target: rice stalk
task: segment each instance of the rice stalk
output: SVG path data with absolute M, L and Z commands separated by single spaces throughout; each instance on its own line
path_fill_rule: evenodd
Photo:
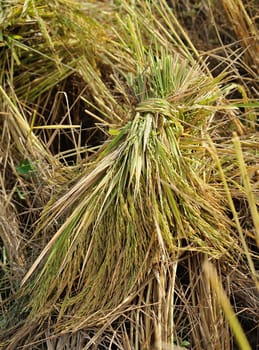
M 176 282 L 175 295 L 176 293 L 175 324 L 175 333 L 179 345 L 184 340 L 191 348 L 200 349 L 231 349 L 230 341 L 231 337 L 228 325 L 218 302 L 215 297 L 214 292 L 207 279 L 202 272 L 203 264 L 206 255 L 193 253 L 192 255 L 189 254 L 179 261 L 179 270 Z M 224 258 L 214 262 L 219 271 L 223 279 L 224 262 Z
M 237 156 L 242 180 L 244 184 L 244 188 L 246 196 L 251 212 L 253 222 L 255 230 L 255 239 L 257 246 L 258 248 L 259 246 L 259 218 L 256 203 L 255 197 L 253 193 L 251 184 L 250 184 L 248 172 L 245 164 L 243 155 L 241 147 L 240 141 L 237 136 L 238 135 L 234 135 L 233 141 Z
M 222 182 L 224 185 L 225 190 L 227 198 L 229 203 L 229 207 L 231 210 L 235 224 L 235 227 L 237 231 L 240 236 L 240 239 L 243 247 L 250 270 L 251 275 L 254 281 L 256 286 L 258 286 L 258 280 L 257 275 L 252 257 L 249 250 L 240 221 L 239 216 L 236 210 L 229 186 L 227 180 L 227 179 L 222 168 L 221 164 L 216 148 L 213 144 L 211 140 L 209 140 L 209 142 L 211 149 L 210 151 L 216 162 L 221 178 Z
M 45 214 L 44 225 L 50 225 L 61 220 L 66 213 L 65 220 L 26 275 L 23 281 L 25 294 L 29 293 L 32 297 L 24 310 L 30 312 L 27 320 L 7 349 L 13 349 L 23 333 L 32 330 L 30 324 L 37 324 L 55 310 L 57 317 L 57 329 L 67 328 L 74 331 L 96 324 L 96 320 L 109 319 L 109 310 L 115 309 L 127 299 L 130 294 L 135 295 L 143 282 L 153 274 L 154 294 L 152 301 L 158 305 L 153 308 L 156 316 L 154 326 L 155 342 L 159 348 L 163 342 L 171 342 L 173 325 L 170 305 L 172 305 L 172 291 L 166 296 L 165 291 L 166 276 L 171 274 L 178 256 L 187 249 L 205 253 L 214 257 L 226 256 L 230 260 L 230 249 L 235 247 L 235 238 L 229 234 L 228 220 L 221 209 L 220 199 L 214 190 L 197 175 L 194 169 L 198 169 L 202 160 L 195 156 L 192 149 L 192 136 L 198 136 L 201 125 L 205 125 L 211 113 L 210 106 L 214 105 L 219 97 L 219 91 L 210 79 L 202 79 L 197 67 L 191 67 L 188 62 L 179 58 L 175 59 L 170 55 L 162 51 L 158 57 L 151 52 L 146 56 L 147 69 L 144 83 L 142 74 L 137 72 L 136 76 L 129 75 L 131 87 L 139 98 L 139 102 L 129 120 L 110 141 L 105 144 L 101 153 L 93 164 L 88 167 L 77 182 L 53 204 Z M 199 94 L 195 94 L 191 87 L 196 85 L 198 81 L 201 87 Z M 186 150 L 181 150 L 181 143 L 186 144 Z M 164 304 L 169 309 L 164 316 Z M 192 122 L 196 124 L 194 129 L 189 128 Z M 77 317 L 68 317 L 71 312 Z M 180 96 L 175 95 L 176 90 Z M 165 298 L 169 298 L 165 304 Z
M 212 264 L 207 261 L 204 264 L 204 271 L 219 301 L 232 330 L 236 338 L 238 344 L 241 349 L 248 350 L 252 350 L 252 349 L 236 316 L 232 308 L 229 300 L 222 286 L 216 271 Z
M 258 72 L 259 64 L 258 57 L 257 53 L 259 49 L 259 34 L 257 29 L 254 23 L 249 16 L 242 1 L 240 0 L 236 1 L 230 0 L 222 0 L 223 7 L 229 19 L 231 25 L 237 36 L 237 38 L 241 40 L 241 45 L 246 49 L 245 55 L 248 66 L 249 65 Z

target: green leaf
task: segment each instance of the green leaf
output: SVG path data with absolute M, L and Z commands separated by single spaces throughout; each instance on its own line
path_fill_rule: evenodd
M 241 103 L 233 104 L 233 106 L 238 107 L 248 108 L 252 107 L 250 108 L 255 108 L 259 107 L 259 102 L 251 102 L 249 103 Z
M 19 199 L 24 200 L 25 198 L 24 194 L 23 194 L 19 188 L 17 186 L 16 191 L 18 195 Z
M 18 174 L 23 175 L 29 175 L 36 170 L 35 169 L 35 168 L 31 162 L 27 159 L 26 159 L 20 163 L 20 165 L 16 167 L 16 170 Z
M 24 38 L 20 35 L 14 34 L 10 37 L 12 37 L 12 39 L 16 40 L 20 40 Z
M 110 128 L 109 130 L 109 134 L 113 136 L 117 136 L 120 132 L 118 129 Z
M 181 341 L 181 346 L 185 346 L 183 347 L 190 346 L 191 345 L 189 341 L 183 340 L 185 341 Z

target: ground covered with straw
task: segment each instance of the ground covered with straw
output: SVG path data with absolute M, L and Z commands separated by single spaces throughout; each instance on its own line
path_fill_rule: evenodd
M 0 3 L 0 134 L 0 349 L 92 350 L 176 350 L 185 349 L 210 350 L 259 349 L 259 213 L 259 128 L 258 124 L 259 96 L 259 58 L 258 8 L 255 0 L 186 1 L 146 0 L 84 0 L 54 0 L 49 2 L 38 0 L 7 0 Z

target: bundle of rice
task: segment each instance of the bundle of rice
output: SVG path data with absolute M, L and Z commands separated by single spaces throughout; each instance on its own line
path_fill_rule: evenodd
M 104 145 L 100 154 L 70 189 L 52 204 L 45 217 L 44 225 L 52 225 L 56 222 L 64 221 L 28 272 L 24 280 L 26 290 L 31 296 L 31 301 L 26 302 L 27 317 L 21 331 L 24 337 L 51 315 L 55 315 L 55 331 L 74 331 L 82 328 L 91 328 L 109 323 L 127 308 L 141 288 L 151 279 L 157 280 L 156 288 L 175 282 L 169 278 L 178 258 L 186 249 L 205 253 L 216 258 L 225 254 L 230 256 L 236 240 L 230 234 L 228 219 L 221 208 L 220 196 L 202 177 L 204 162 L 200 134 L 214 110 L 220 91 L 217 85 L 201 71 L 198 66 L 191 67 L 187 61 L 163 52 L 158 56 L 151 52 L 146 55 L 146 70 L 128 77 L 128 83 L 138 102 L 122 128 L 109 130 L 113 136 Z M 157 335 L 157 341 L 168 342 L 170 331 Z M 163 315 L 160 326 L 166 321 L 171 322 L 169 316 Z M 158 293 L 151 302 L 157 303 L 161 297 Z M 22 334 L 18 332 L 15 337 L 19 342 Z M 165 288 L 164 297 L 169 298 Z

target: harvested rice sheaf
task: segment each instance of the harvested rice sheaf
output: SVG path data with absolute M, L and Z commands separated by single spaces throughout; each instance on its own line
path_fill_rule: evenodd
M 229 221 L 222 208 L 220 195 L 202 178 L 204 162 L 201 132 L 205 132 L 208 121 L 220 95 L 220 89 L 197 67 L 191 67 L 187 61 L 165 53 L 157 56 L 150 52 L 146 58 L 147 65 L 144 72 L 137 72 L 136 76 L 128 75 L 128 81 L 139 100 L 125 125 L 111 132 L 115 135 L 104 144 L 101 153 L 90 167 L 86 168 L 78 181 L 52 205 L 48 213 L 47 225 L 65 216 L 65 220 L 25 277 L 25 289 L 32 295 L 31 300 L 25 308 L 29 310 L 28 323 L 40 315 L 44 319 L 54 312 L 57 316 L 57 326 L 72 330 L 85 326 L 91 327 L 97 322 L 109 319 L 109 313 L 123 305 L 141 286 L 161 263 L 170 270 L 173 263 L 186 249 L 205 253 L 215 258 L 225 255 L 228 260 L 235 245 L 235 238 L 230 233 Z M 200 88 L 197 93 L 197 84 Z

